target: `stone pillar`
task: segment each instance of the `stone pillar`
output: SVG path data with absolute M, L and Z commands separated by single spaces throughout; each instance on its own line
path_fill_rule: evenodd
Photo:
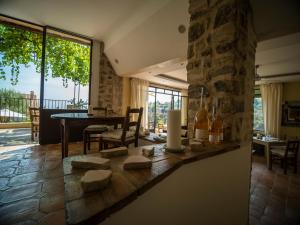
M 255 58 L 256 39 L 254 33 L 252 19 L 252 11 L 250 5 L 249 0 L 190 0 L 189 12 L 190 14 L 190 21 L 188 42 L 188 53 L 187 76 L 189 87 L 189 138 L 193 135 L 194 116 L 199 108 L 200 98 L 200 88 L 204 86 L 207 94 L 208 111 L 211 111 L 211 106 L 215 98 L 220 104 L 220 110 L 224 119 L 224 135 L 225 140 L 239 141 L 240 143 L 249 142 L 252 134 L 252 117 L 254 88 Z
M 90 89 L 91 95 L 90 104 L 94 107 L 98 106 L 99 90 L 99 73 L 100 57 L 100 53 L 102 42 L 96 41 L 98 40 L 93 40 L 92 51 L 92 65 L 91 72 L 92 70 L 91 81 L 91 91 Z
M 99 79 L 98 106 L 102 107 L 106 107 L 114 112 L 121 114 L 122 112 L 122 92 L 123 86 L 122 81 L 122 77 L 118 76 L 115 71 L 111 63 L 106 55 L 105 56 L 104 49 L 104 43 L 100 41 L 100 50 L 99 73 Z

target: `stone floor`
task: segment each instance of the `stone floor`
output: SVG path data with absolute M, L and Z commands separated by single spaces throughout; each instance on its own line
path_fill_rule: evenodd
M 31 140 L 31 128 L 16 128 L 14 129 L 0 129 L 0 147 L 7 146 L 12 146 L 29 144 L 38 143 Z
M 21 224 L 43 224 L 60 225 L 65 224 L 64 199 L 64 187 L 60 145 L 32 146 L 16 146 L 0 147 L 0 225 Z M 262 225 L 269 224 L 300 224 L 300 174 L 294 175 L 289 171 L 288 175 L 283 175 L 282 170 L 278 167 L 274 166 L 274 170 L 270 171 L 266 169 L 264 158 L 255 156 L 253 162 L 251 191 L 250 212 L 250 225 L 258 224 Z M 82 143 L 70 143 L 70 155 L 80 154 L 82 150 Z
M 266 168 L 265 160 L 263 156 L 253 156 L 251 186 L 250 193 L 251 193 L 250 204 L 249 225 L 300 225 L 300 175 L 299 170 L 297 174 L 292 173 L 292 168 L 289 170 L 287 175 L 283 175 L 283 169 L 278 165 L 273 166 L 273 170 L 271 171 Z

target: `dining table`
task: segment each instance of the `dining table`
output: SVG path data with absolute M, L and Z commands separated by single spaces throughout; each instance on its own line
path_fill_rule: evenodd
M 125 118 L 126 117 L 115 114 L 105 115 L 107 116 L 101 115 L 93 115 L 86 113 L 61 113 L 57 114 L 52 114 L 51 117 L 52 119 L 56 119 L 60 120 L 61 143 L 61 145 L 62 158 L 68 157 L 68 146 L 69 142 L 70 130 L 72 127 L 79 126 L 88 126 L 94 124 L 113 125 L 115 129 L 117 128 L 120 123 L 122 126 Z
M 286 141 L 278 139 L 279 138 L 269 137 L 263 137 L 261 138 L 253 137 L 253 143 L 255 143 L 259 145 L 261 145 L 265 147 L 265 155 L 267 163 L 267 168 L 270 169 L 270 150 L 272 146 L 277 145 L 283 145 L 287 142 Z

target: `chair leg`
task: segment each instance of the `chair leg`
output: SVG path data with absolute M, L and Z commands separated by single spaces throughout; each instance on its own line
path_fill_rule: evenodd
M 84 150 L 84 154 L 88 153 L 86 151 L 86 143 L 87 139 L 86 141 L 87 137 L 86 136 L 86 132 L 84 132 L 83 137 Z
M 99 140 L 99 151 L 103 150 L 103 146 L 102 139 L 101 137 Z
M 294 162 L 294 173 L 297 173 L 297 157 L 295 157 Z
M 34 135 L 33 126 L 31 129 L 31 140 L 34 141 Z
M 90 134 L 87 134 L 88 146 L 88 150 L 92 149 L 91 148 L 91 145 L 90 147 L 91 144 L 90 145 L 91 142 L 90 138 Z
M 272 170 L 272 165 L 273 159 L 272 154 L 269 155 L 270 159 L 269 157 L 270 161 L 269 164 L 270 162 L 269 166 L 269 169 Z
M 136 139 L 135 142 L 135 147 L 138 147 L 138 139 Z
M 283 168 L 284 164 L 284 163 L 283 159 L 280 159 L 281 164 L 281 168 Z
M 108 143 L 103 143 L 104 149 L 108 149 Z
M 288 164 L 287 159 L 284 159 L 284 174 L 287 174 L 287 168 Z

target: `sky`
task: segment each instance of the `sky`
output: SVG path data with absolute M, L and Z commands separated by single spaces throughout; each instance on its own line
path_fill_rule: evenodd
M 38 99 L 40 94 L 40 73 L 35 72 L 35 64 L 30 63 L 28 68 L 22 65 L 21 64 L 20 69 L 19 82 L 15 85 L 11 85 L 10 80 L 11 75 L 10 68 L 6 67 L 4 70 L 6 74 L 7 79 L 5 80 L 0 79 L 0 89 L 4 88 L 17 91 L 23 94 L 28 94 L 32 91 L 34 91 Z M 47 81 L 45 81 L 44 94 L 44 99 L 67 100 L 72 100 L 74 93 L 74 86 L 72 81 L 69 81 L 69 85 L 68 88 L 63 87 L 63 83 L 61 78 L 53 78 L 49 77 Z M 88 100 L 88 85 L 84 87 L 80 87 L 80 98 L 84 100 Z M 76 97 L 77 99 L 77 92 Z

